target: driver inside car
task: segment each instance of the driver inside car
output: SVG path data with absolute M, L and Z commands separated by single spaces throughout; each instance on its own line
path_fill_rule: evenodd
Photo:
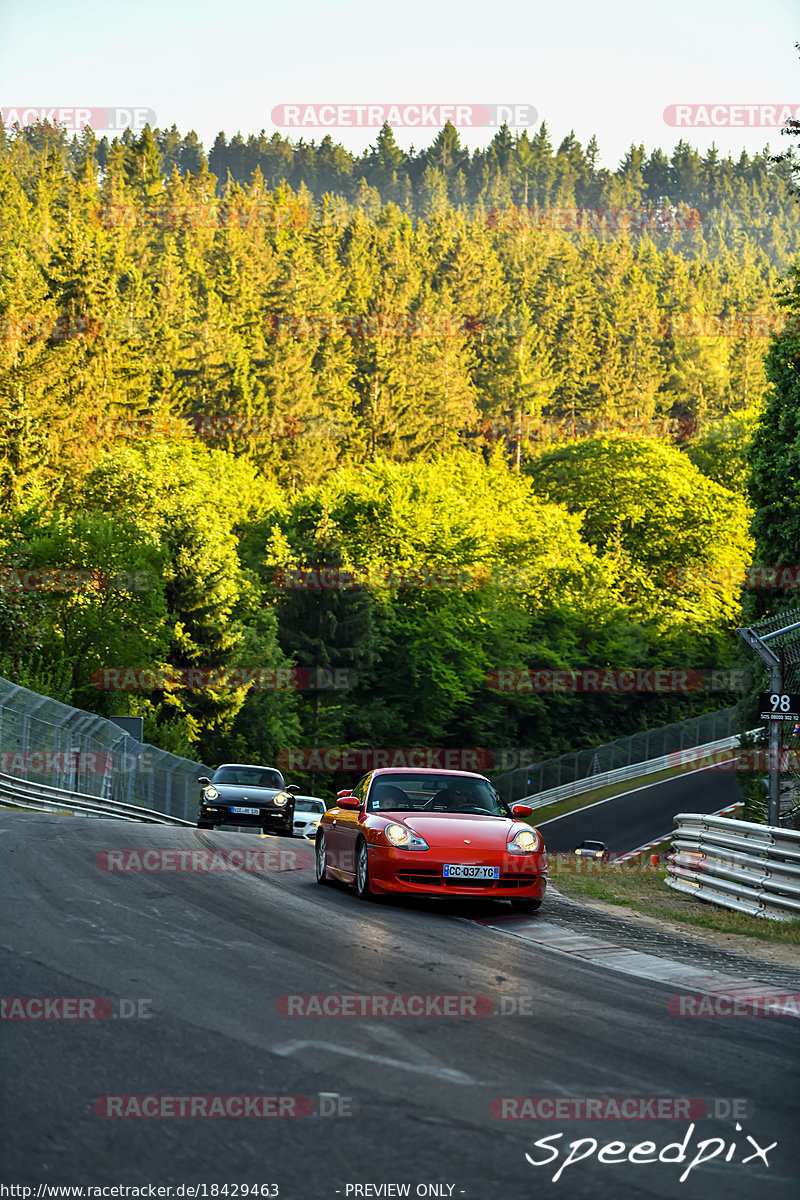
M 456 812 L 461 811 L 466 807 L 474 806 L 480 803 L 467 783 L 459 783 L 445 788 L 435 795 L 431 808 Z
M 372 807 L 373 811 L 405 809 L 410 807 L 408 796 L 403 790 L 394 785 L 384 784 L 377 788 L 372 799 Z

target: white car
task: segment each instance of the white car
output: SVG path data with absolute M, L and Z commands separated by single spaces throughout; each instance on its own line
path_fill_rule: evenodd
M 295 800 L 293 826 L 293 836 L 306 838 L 314 842 L 320 820 L 326 809 L 325 801 L 319 798 L 300 795 L 296 795 Z

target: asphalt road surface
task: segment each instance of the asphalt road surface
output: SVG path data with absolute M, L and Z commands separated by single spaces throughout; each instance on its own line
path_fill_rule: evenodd
M 240 1185 L 275 1185 L 257 1194 L 304 1200 L 407 1194 L 512 1200 L 556 1196 L 602 1198 L 796 1198 L 800 1170 L 797 1023 L 786 1017 L 679 1019 L 668 1014 L 669 986 L 580 962 L 475 922 L 506 909 L 495 902 L 361 902 L 345 889 L 314 884 L 310 849 L 294 840 L 38 814 L 1 813 L 2 911 L 0 958 L 7 1017 L 11 997 L 106 998 L 116 1011 L 144 1014 L 79 1020 L 3 1019 L 1 1100 L 2 1183 L 37 1188 L 41 1185 L 169 1187 L 206 1185 L 196 1195 L 246 1194 Z M 618 1120 L 556 1119 L 501 1120 L 492 1115 L 503 1098 L 696 1098 L 747 1105 L 739 1130 L 731 1117 L 687 1119 L 685 1105 L 671 1118 Z M 485 1016 L 288 1016 L 285 995 L 488 995 L 493 1013 Z M 206 849 L 292 851 L 280 871 L 108 871 L 103 853 L 112 849 Z M 126 1097 L 209 1097 L 220 1096 L 302 1096 L 279 1117 L 104 1116 L 95 1111 L 132 1111 Z M 652 1142 L 638 1157 L 666 1156 L 653 1164 L 626 1160 L 632 1145 Z M 590 1138 L 571 1153 L 588 1157 L 564 1167 L 572 1142 Z M 717 1149 L 707 1166 L 689 1163 Z
M 603 841 L 609 848 L 612 858 L 673 832 L 675 814 L 682 812 L 714 813 L 741 799 L 736 776 L 732 771 L 711 769 L 694 772 L 642 788 L 543 823 L 541 827 L 547 848 L 552 851 L 573 850 L 584 839 Z

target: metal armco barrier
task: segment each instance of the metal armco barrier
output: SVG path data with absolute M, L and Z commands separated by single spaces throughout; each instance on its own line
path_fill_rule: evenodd
M 43 796 L 48 792 L 148 810 L 191 823 L 199 798 L 197 777 L 211 774 L 211 768 L 133 739 L 112 721 L 31 691 L 0 676 L 0 773 L 28 787 L 33 796 L 41 786 Z
M 704 761 L 719 751 L 733 750 L 739 747 L 740 734 L 688 749 L 672 752 L 644 762 L 639 762 L 613 770 L 592 775 L 515 801 L 528 804 L 534 809 L 558 802 L 597 788 L 658 773 L 669 768 L 688 772 L 694 769 L 703 769 Z M 734 754 L 727 756 L 733 763 Z
M 682 813 L 675 817 L 676 828 L 673 838 L 673 849 L 667 859 L 668 869 L 667 885 L 677 890 L 747 914 L 778 920 L 800 919 L 800 832 L 772 826 L 760 825 L 723 817 Z
M 195 823 L 137 806 L 82 794 L 0 774 L 0 808 L 22 808 L 99 817 L 110 817 L 129 821 L 186 826 Z
M 509 803 L 578 783 L 580 791 L 592 786 L 586 781 L 636 765 L 644 766 L 670 753 L 693 749 L 699 746 L 721 745 L 738 731 L 739 723 L 736 707 L 703 714 L 665 726 L 636 733 L 608 743 L 537 762 L 492 777 L 492 782 L 503 797 Z

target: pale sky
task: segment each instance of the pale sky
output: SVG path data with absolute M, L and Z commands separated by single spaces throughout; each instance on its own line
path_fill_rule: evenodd
M 413 121 L 420 105 L 528 105 L 537 112 L 520 114 L 531 134 L 544 118 L 556 146 L 572 128 L 583 145 L 596 133 L 604 166 L 614 167 L 632 142 L 670 151 L 681 137 L 704 151 L 713 141 L 722 153 L 786 147 L 777 129 L 751 123 L 762 119 L 761 106 L 790 106 L 800 115 L 799 0 L 586 0 L 509 0 L 488 5 L 469 0 L 405 0 L 392 6 L 359 0 L 294 4 L 267 0 L 139 0 L 128 4 L 107 0 L 38 1 L 0 0 L 0 110 L 141 108 L 160 128 L 194 129 L 209 151 L 216 134 L 276 132 L 318 141 L 327 133 L 356 152 L 374 142 L 377 128 L 353 127 L 358 118 L 339 111 L 340 105 L 405 105 Z M 274 109 L 289 104 L 324 106 L 325 126 L 292 128 L 274 123 Z M 668 105 L 706 105 L 716 127 L 671 127 L 663 117 Z M 401 146 L 428 146 L 439 127 L 395 129 Z M 472 148 L 489 143 L 493 128 L 462 128 L 462 140 Z

